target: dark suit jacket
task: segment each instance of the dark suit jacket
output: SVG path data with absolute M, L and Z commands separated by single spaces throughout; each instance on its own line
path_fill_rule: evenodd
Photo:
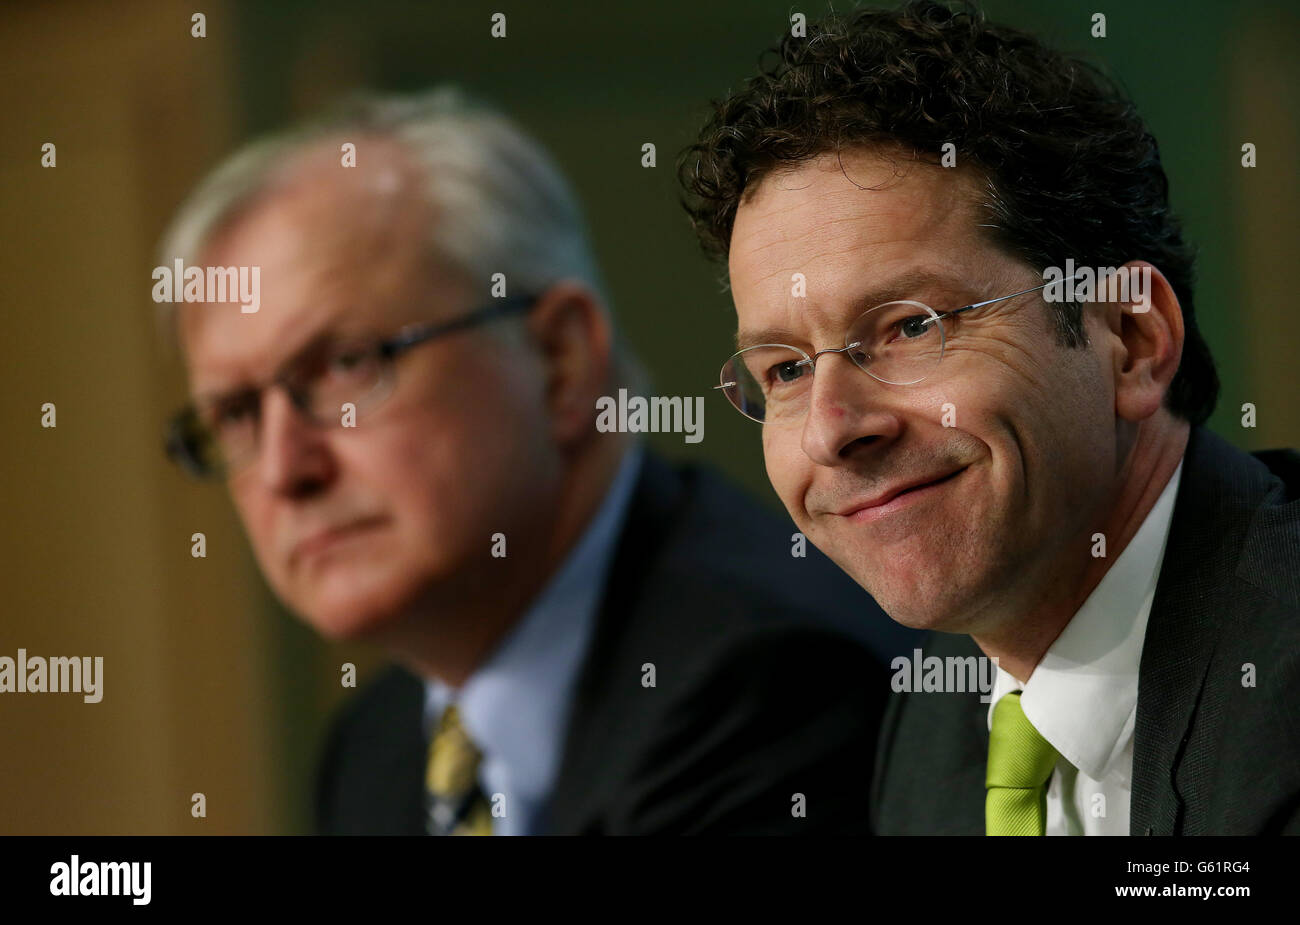
M 866 832 L 873 750 L 889 686 L 889 657 L 910 650 L 919 636 L 894 624 L 864 591 L 809 545 L 805 559 L 791 556 L 793 528 L 702 468 L 675 469 L 648 453 L 628 511 L 587 655 L 578 676 L 559 773 L 547 812 L 554 833 L 771 833 Z M 403 669 L 392 668 L 347 704 L 328 738 L 317 786 L 317 825 L 322 833 L 422 833 L 426 743 L 422 736 L 423 686 Z M 805 794 L 807 818 L 792 817 L 793 794 Z M 641 686 L 644 663 L 656 665 L 656 688 Z
M 1300 833 L 1300 500 L 1300 454 L 1289 450 L 1244 454 L 1204 428 L 1192 430 L 1140 661 L 1129 834 L 1237 834 Z M 984 779 L 988 745 L 987 706 L 971 693 L 894 694 L 883 725 L 871 810 L 879 832 L 887 834 L 984 834 Z M 969 636 L 935 633 L 923 642 L 924 655 L 982 655 Z M 1247 663 L 1255 667 L 1255 686 L 1242 686 Z

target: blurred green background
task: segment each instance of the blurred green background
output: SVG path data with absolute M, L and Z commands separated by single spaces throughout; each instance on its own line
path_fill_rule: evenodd
M 6 505 L 13 513 L 3 537 L 8 611 L 0 625 L 0 651 L 107 654 L 103 709 L 0 698 L 0 832 L 305 832 L 311 774 L 325 718 L 342 696 L 338 666 L 349 659 L 372 671 L 375 653 L 327 645 L 275 604 L 260 578 L 223 495 L 187 484 L 160 460 L 157 431 L 167 410 L 182 400 L 182 379 L 153 336 L 148 295 L 151 249 L 169 214 L 195 181 L 241 142 L 304 115 L 351 89 L 414 90 L 453 80 L 503 109 L 550 149 L 579 192 L 620 324 L 653 375 L 657 394 L 706 396 L 706 439 L 692 446 L 673 434 L 651 438 L 670 457 L 708 459 L 776 506 L 762 469 L 759 432 L 709 389 L 730 347 L 735 322 L 718 267 L 704 262 L 677 201 L 674 161 L 707 114 L 706 102 L 737 86 L 799 11 L 814 21 L 823 7 L 762 0 L 635 3 L 352 3 L 285 0 L 205 4 L 207 38 L 190 37 L 190 12 L 165 1 L 118 4 L 59 2 L 0 9 L 0 55 L 7 126 L 3 148 L 5 254 L 0 258 L 10 339 L 6 366 Z M 1232 3 L 1203 0 L 1106 4 L 1076 0 L 1004 0 L 983 4 L 989 15 L 1098 62 L 1123 80 L 1159 140 L 1175 206 L 1199 252 L 1198 316 L 1220 366 L 1224 389 L 1211 427 L 1244 449 L 1300 444 L 1299 377 L 1290 285 L 1299 221 L 1300 10 L 1291 2 Z M 59 402 L 59 429 L 45 433 L 35 423 L 42 401 Z M 191 530 L 209 533 L 209 559 L 189 558 Z M 209 794 L 209 817 L 198 822 L 188 813 L 191 792 Z M 59 142 L 59 167 L 40 169 L 40 144 Z M 507 14 L 507 39 L 489 37 L 490 15 Z M 1242 143 L 1257 145 L 1258 167 L 1241 168 Z M 1257 405 L 1258 427 L 1240 426 L 1242 403 Z M 641 167 L 641 145 L 656 144 L 658 167 Z M 1105 39 L 1090 36 L 1094 11 L 1107 15 Z M 42 770 L 23 755 L 53 756 L 58 770 Z

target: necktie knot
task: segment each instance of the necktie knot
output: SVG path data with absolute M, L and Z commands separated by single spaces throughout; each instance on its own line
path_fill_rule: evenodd
M 426 785 L 429 791 L 436 796 L 453 798 L 466 793 L 474 786 L 481 757 L 481 753 L 462 725 L 457 706 L 451 703 L 444 711 L 430 745 L 427 768 Z
M 994 707 L 986 774 L 986 830 L 988 834 L 1044 834 L 1046 819 L 1046 787 L 1060 754 L 1034 727 L 1025 715 L 1020 700 L 1020 691 L 1005 694 Z
M 477 780 L 482 755 L 462 724 L 457 706 L 451 703 L 444 711 L 430 743 L 426 771 L 428 830 L 431 834 L 491 834 L 491 813 Z

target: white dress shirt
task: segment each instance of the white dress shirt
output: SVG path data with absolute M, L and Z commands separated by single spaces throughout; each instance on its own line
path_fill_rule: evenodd
M 990 730 L 994 706 L 1005 693 L 1021 689 L 1021 705 L 1032 726 L 1061 754 L 1048 785 L 1046 835 L 1129 835 L 1134 734 L 1140 662 L 1147 623 L 1164 554 L 1182 467 L 1181 461 L 1138 531 L 1049 649 L 1024 684 L 998 666 L 987 716 Z

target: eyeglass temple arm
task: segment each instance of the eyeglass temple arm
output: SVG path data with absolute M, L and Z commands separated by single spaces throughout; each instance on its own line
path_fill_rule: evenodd
M 1057 280 L 1050 281 L 1042 285 L 1000 297 L 975 303 L 945 312 L 935 313 L 939 318 L 950 316 L 1012 298 L 1017 296 L 1036 291 L 1071 280 L 1078 278 L 1079 274 Z M 713 386 L 714 390 L 728 388 L 737 384 L 733 381 Z M 935 319 L 927 319 L 925 323 L 929 323 Z
M 381 348 L 387 355 L 394 355 L 427 340 L 462 329 L 476 326 L 504 315 L 531 307 L 537 300 L 532 296 L 516 296 L 505 298 L 478 311 L 450 321 L 417 326 L 399 334 L 381 344 Z
M 1076 279 L 1081 274 L 1076 274 L 1057 280 L 1052 280 L 1045 284 L 1000 297 L 965 306 L 946 312 L 938 313 L 941 317 L 952 315 L 982 307 L 1019 296 L 1030 292 L 1034 292 L 1054 285 L 1058 285 L 1070 280 Z

